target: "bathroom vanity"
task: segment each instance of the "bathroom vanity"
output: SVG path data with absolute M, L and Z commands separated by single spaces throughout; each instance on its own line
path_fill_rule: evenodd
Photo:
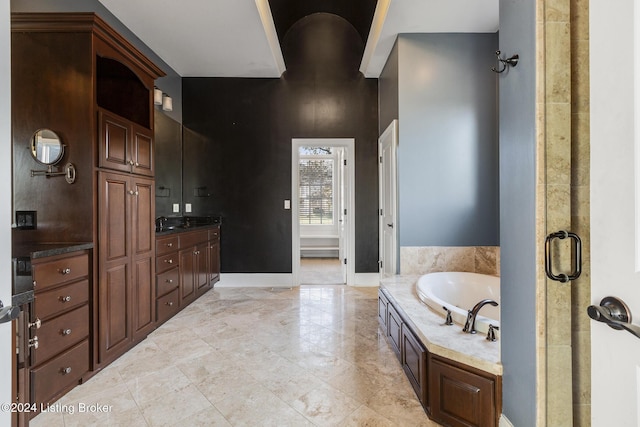
M 497 344 L 486 341 L 482 335 L 463 334 L 458 326 L 445 326 L 440 318 L 434 314 L 413 295 L 411 283 L 404 283 L 384 283 L 378 291 L 378 318 L 380 329 L 400 362 L 407 377 L 429 417 L 435 421 L 450 426 L 460 426 L 497 427 L 501 413 L 501 365 L 496 360 Z M 477 357 L 475 351 L 488 349 L 486 358 Z M 451 349 L 446 346 L 452 340 L 460 341 Z M 471 348 L 470 352 L 463 352 L 464 347 Z M 436 337 L 430 339 L 429 333 Z

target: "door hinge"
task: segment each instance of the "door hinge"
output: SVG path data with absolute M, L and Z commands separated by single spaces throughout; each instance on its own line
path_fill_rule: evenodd
M 344 215 L 347 215 L 347 209 L 344 209 Z
M 380 209 L 380 216 L 383 216 L 383 209 Z
M 346 266 L 347 262 L 347 260 L 345 257 L 344 259 L 344 263 Z
M 381 261 L 380 259 L 378 263 L 379 264 L 379 268 L 382 269 L 383 263 L 382 259 Z
M 379 163 L 383 163 L 382 156 L 380 156 L 379 159 Z
M 344 166 L 347 166 L 347 160 L 345 159 L 343 160 L 344 164 L 343 162 Z

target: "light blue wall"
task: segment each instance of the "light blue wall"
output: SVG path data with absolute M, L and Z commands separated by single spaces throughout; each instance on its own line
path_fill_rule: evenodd
M 493 64 L 493 53 L 497 48 L 497 34 L 407 34 L 399 36 L 397 42 L 398 68 L 399 141 L 398 154 L 398 221 L 400 246 L 499 246 L 498 150 L 497 127 L 497 76 L 489 70 Z
M 181 77 L 166 63 L 147 46 L 133 33 L 97 0 L 10 0 L 11 12 L 95 12 L 118 32 L 165 72 L 166 76 L 156 80 L 156 86 L 171 96 L 173 100 L 173 111 L 164 113 L 182 124 L 182 84 Z
M 536 243 L 535 239 L 536 133 L 535 117 L 536 89 L 535 0 L 500 0 L 500 50 L 507 56 L 518 53 L 520 60 L 518 66 L 499 76 L 500 146 L 500 182 L 501 288 L 501 316 L 502 362 L 504 367 L 503 386 L 503 412 L 516 427 L 536 426 L 536 364 Z

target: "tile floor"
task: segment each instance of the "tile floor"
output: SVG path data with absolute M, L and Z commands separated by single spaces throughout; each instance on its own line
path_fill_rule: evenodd
M 33 426 L 224 426 L 438 426 L 427 418 L 394 354 L 378 332 L 377 315 L 377 288 L 313 285 L 290 289 L 218 288 L 210 291 L 151 334 L 148 338 L 84 384 L 75 388 L 56 403 L 74 409 L 74 413 L 42 413 L 31 421 Z M 79 412 L 80 404 L 111 405 L 111 411 L 103 413 Z
M 300 258 L 300 266 L 299 279 L 301 284 L 344 284 L 341 265 L 338 258 Z

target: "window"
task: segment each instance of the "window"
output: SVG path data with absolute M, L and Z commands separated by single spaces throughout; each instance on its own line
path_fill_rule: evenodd
M 299 176 L 299 216 L 301 225 L 334 225 L 334 173 L 335 161 L 332 147 L 300 147 Z

